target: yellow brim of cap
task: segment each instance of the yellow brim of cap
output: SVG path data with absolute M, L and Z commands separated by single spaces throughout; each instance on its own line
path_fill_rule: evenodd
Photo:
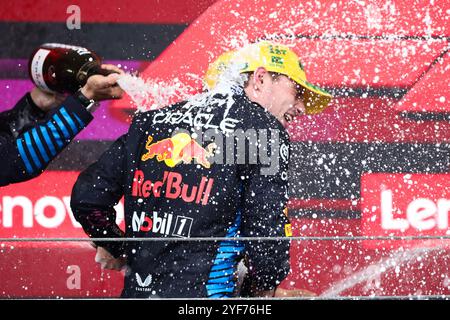
M 292 79 L 306 89 L 307 89 L 304 94 L 303 98 L 307 115 L 318 114 L 322 112 L 329 104 L 332 99 L 332 95 L 323 89 L 314 85 L 307 81 L 297 78 L 292 77 Z

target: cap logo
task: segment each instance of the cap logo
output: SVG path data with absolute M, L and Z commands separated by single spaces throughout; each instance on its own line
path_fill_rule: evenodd
M 287 51 L 288 50 L 282 49 L 281 49 L 277 46 L 275 47 L 271 45 L 269 47 L 269 51 L 271 54 L 282 55 L 286 55 Z
M 271 58 L 271 62 L 275 64 L 282 65 L 283 65 L 283 59 L 282 57 L 272 56 Z

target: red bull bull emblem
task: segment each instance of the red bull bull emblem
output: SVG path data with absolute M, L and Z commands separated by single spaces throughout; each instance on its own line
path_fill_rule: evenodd
M 147 151 L 141 158 L 142 161 L 146 161 L 155 157 L 157 161 L 161 162 L 164 161 L 167 166 L 174 167 L 181 162 L 187 164 L 191 163 L 194 158 L 197 163 L 208 169 L 212 166 L 208 159 L 210 157 L 214 154 L 214 151 L 217 147 L 215 143 L 210 143 L 205 149 L 194 139 L 187 133 L 179 133 L 171 137 L 153 143 L 153 137 L 149 135 L 145 147 Z

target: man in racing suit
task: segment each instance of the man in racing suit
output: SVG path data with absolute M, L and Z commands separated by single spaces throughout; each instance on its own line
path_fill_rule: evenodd
M 294 116 L 305 112 L 302 96 L 306 90 L 292 79 L 291 73 L 298 72 L 298 58 L 291 50 L 286 57 L 284 52 L 266 53 L 268 47 L 286 50 L 284 46 L 264 42 L 256 45 L 262 53 L 294 60 L 293 70 L 273 69 L 262 58 L 244 56 L 238 56 L 247 62 L 247 69 L 239 70 L 250 75 L 243 87 L 234 87 L 227 93 L 212 91 L 195 99 L 165 108 L 136 115 L 127 134 L 118 139 L 96 162 L 80 174 L 72 193 L 71 206 L 75 217 L 89 236 L 97 238 L 124 237 L 150 239 L 171 237 L 171 241 L 96 241 L 99 250 L 106 250 L 107 268 L 118 269 L 126 262 L 127 269 L 122 297 L 174 297 L 178 298 L 199 297 L 231 297 L 237 295 L 236 272 L 237 263 L 245 255 L 249 269 L 252 295 L 272 296 L 276 287 L 289 273 L 289 240 L 283 239 L 240 241 L 236 240 L 208 241 L 175 241 L 184 238 L 286 237 L 291 235 L 290 224 L 285 214 L 287 199 L 287 174 L 289 158 L 289 137 L 284 127 Z M 116 225 L 114 206 L 125 196 L 125 233 Z M 241 158 L 242 152 L 237 145 L 243 142 L 245 151 L 251 150 Z

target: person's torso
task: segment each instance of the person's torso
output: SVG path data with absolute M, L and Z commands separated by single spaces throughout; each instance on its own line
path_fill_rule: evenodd
M 141 114 L 135 118 L 128 134 L 126 146 L 125 216 L 127 237 L 155 239 L 160 238 L 175 238 L 181 240 L 131 242 L 128 246 L 129 272 L 126 278 L 124 296 L 133 297 L 214 297 L 235 294 L 235 269 L 244 249 L 243 243 L 235 241 L 183 241 L 188 238 L 234 237 L 238 235 L 240 216 L 239 208 L 242 200 L 242 176 L 245 172 L 246 164 L 237 163 L 238 152 L 230 142 L 234 132 L 249 130 L 248 123 L 257 123 L 256 127 L 277 126 L 272 117 L 261 107 L 251 103 L 243 96 L 217 97 L 212 101 L 193 104 L 185 103 Z

